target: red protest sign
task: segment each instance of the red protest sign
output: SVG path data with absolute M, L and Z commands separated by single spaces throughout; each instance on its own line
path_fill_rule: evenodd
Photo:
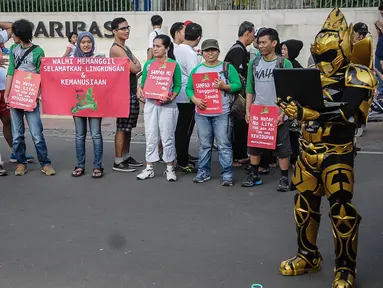
M 68 57 L 64 58 L 43 58 L 41 68 L 42 101 L 44 114 L 59 115 L 64 115 L 90 117 L 129 117 L 130 105 L 130 83 L 129 79 L 130 71 L 128 58 L 104 58 L 100 57 L 82 58 L 75 58 Z
M 274 150 L 276 146 L 277 130 L 277 125 L 279 108 L 277 106 L 273 106 L 251 105 L 249 126 L 248 133 L 248 146 L 267 149 Z
M 155 61 L 150 64 L 143 90 L 145 98 L 163 100 L 167 98 L 170 89 L 170 85 L 171 85 L 176 64 L 175 62 L 163 62 Z
M 222 114 L 222 94 L 220 90 L 214 87 L 214 80 L 219 77 L 217 72 L 210 72 L 208 73 L 197 73 L 192 75 L 195 97 L 203 99 L 207 102 L 207 108 L 204 110 L 200 110 L 197 106 L 197 112 L 200 114 Z
M 13 78 L 12 85 L 8 99 L 10 107 L 20 109 L 27 111 L 33 111 L 37 105 L 37 99 L 39 91 L 40 85 L 40 75 L 35 73 L 16 70 Z

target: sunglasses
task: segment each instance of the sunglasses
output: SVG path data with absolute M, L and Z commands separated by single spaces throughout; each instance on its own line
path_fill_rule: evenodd
M 130 31 L 131 27 L 132 26 L 124 26 L 126 27 L 121 27 L 116 29 L 116 30 L 123 31 Z

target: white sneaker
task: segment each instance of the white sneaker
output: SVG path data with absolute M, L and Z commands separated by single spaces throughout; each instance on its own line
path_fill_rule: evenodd
M 172 182 L 176 181 L 177 179 L 176 173 L 175 172 L 173 168 L 170 172 L 168 169 L 165 172 L 165 173 L 167 180 L 167 181 Z
M 141 180 L 150 179 L 154 177 L 155 176 L 153 168 L 145 168 L 138 176 L 137 174 L 137 179 Z

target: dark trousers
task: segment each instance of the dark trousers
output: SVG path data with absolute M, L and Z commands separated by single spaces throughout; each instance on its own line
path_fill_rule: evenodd
M 233 160 L 239 160 L 248 158 L 247 151 L 247 143 L 248 125 L 245 120 L 246 119 L 233 119 L 233 133 L 232 138 L 233 156 Z
M 194 115 L 195 113 L 195 105 L 191 103 L 177 103 L 179 113 L 175 135 L 175 142 L 177 157 L 177 161 L 178 165 L 185 167 L 189 164 L 189 149 L 190 139 L 194 129 L 195 121 Z

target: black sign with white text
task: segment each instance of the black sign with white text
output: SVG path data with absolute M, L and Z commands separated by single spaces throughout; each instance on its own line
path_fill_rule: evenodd
M 82 21 L 66 21 L 62 22 L 58 21 L 48 21 L 50 22 L 39 21 L 34 28 L 34 37 L 67 37 L 71 31 L 78 33 L 83 31 L 87 31 L 96 36 L 101 37 L 112 38 L 114 37 L 112 32 L 111 25 L 111 20 L 104 23 L 97 23 L 96 21 L 92 21 L 90 25 L 88 25 Z M 101 30 L 105 30 L 109 33 L 102 33 Z

